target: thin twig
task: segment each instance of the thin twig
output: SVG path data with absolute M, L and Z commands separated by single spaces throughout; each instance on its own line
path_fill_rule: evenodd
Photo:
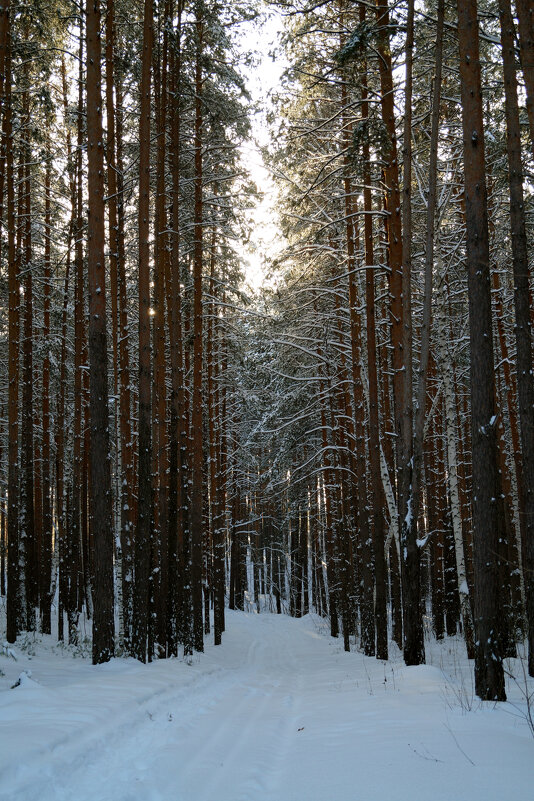
M 459 743 L 454 733 L 450 727 L 446 724 L 444 724 L 445 728 L 448 730 L 457 746 L 459 750 L 464 756 L 472 766 L 476 766 L 475 764 L 462 748 Z

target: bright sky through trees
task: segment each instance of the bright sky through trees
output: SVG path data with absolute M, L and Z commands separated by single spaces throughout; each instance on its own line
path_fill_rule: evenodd
M 243 162 L 261 193 L 251 214 L 253 222 L 250 241 L 243 254 L 246 265 L 246 281 L 253 289 L 258 290 L 265 279 L 268 265 L 281 247 L 277 229 L 275 208 L 276 190 L 270 172 L 265 164 L 261 150 L 271 143 L 268 116 L 272 96 L 280 86 L 281 75 L 287 64 L 287 60 L 281 49 L 279 39 L 283 24 L 282 17 L 272 9 L 259 22 L 242 23 L 242 48 L 255 51 L 255 63 L 244 70 L 254 112 L 251 117 L 252 136 L 241 148 Z

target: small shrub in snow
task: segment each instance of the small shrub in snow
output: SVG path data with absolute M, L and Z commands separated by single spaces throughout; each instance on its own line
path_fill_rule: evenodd
M 11 658 L 15 661 L 17 661 L 17 657 L 15 652 L 12 647 L 11 647 L 7 641 L 6 640 L 3 644 L 2 649 L 2 655 L 7 656 L 5 657 Z
M 25 632 L 20 636 L 18 641 L 18 645 L 21 651 L 27 654 L 29 657 L 36 656 L 37 636 L 35 632 Z

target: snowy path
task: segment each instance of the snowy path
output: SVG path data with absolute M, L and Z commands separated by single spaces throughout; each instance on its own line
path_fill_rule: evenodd
M 446 679 L 438 667 L 404 668 L 399 661 L 385 664 L 358 654 L 346 654 L 308 618 L 298 621 L 283 617 L 229 613 L 223 647 L 210 647 L 189 666 L 176 660 L 141 666 L 129 659 L 94 668 L 84 662 L 37 651 L 31 662 L 2 660 L 2 688 L 28 666 L 36 683 L 0 693 L 0 801 L 250 801 L 443 801 L 526 801 L 534 796 L 534 742 L 523 719 L 511 705 L 463 710 L 454 696 L 470 691 L 456 679 Z

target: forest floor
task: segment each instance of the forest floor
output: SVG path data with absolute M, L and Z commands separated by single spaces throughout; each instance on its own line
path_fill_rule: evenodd
M 309 801 L 527 801 L 534 796 L 534 740 L 526 719 L 525 684 L 519 659 L 507 665 L 517 674 L 518 683 L 510 682 L 508 704 L 481 704 L 472 692 L 472 668 L 463 655 L 463 644 L 456 639 L 427 643 L 429 665 L 406 668 L 397 650 L 389 663 L 342 651 L 342 642 L 329 638 L 325 623 L 313 615 L 297 620 L 284 616 L 229 612 L 222 647 L 206 644 L 206 652 L 186 662 L 179 659 L 158 661 L 146 666 L 129 659 L 115 659 L 105 665 L 92 667 L 88 654 L 54 644 L 49 636 L 22 637 L 10 653 L 0 655 L 0 801 Z M 24 670 L 19 687 L 11 688 Z

